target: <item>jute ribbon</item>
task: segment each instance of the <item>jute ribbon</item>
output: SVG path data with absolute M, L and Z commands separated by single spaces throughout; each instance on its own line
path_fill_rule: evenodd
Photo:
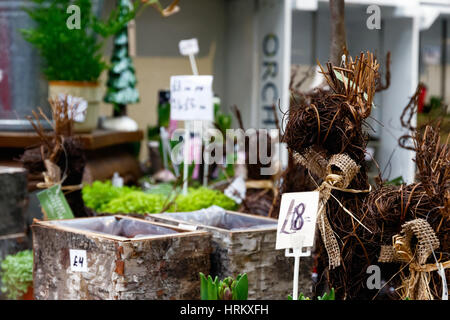
M 430 278 L 430 272 L 450 267 L 450 260 L 439 264 L 426 264 L 427 258 L 440 246 L 439 240 L 436 236 L 434 231 L 427 221 L 423 219 L 415 219 L 404 224 L 400 234 L 393 236 L 393 246 L 382 246 L 378 262 L 400 262 L 409 263 L 409 276 L 402 279 L 402 299 L 408 298 L 414 300 L 434 300 L 429 286 Z M 417 243 L 413 249 L 411 241 L 414 235 L 417 239 Z
M 340 249 L 332 228 L 326 214 L 326 205 L 331 195 L 347 213 L 360 224 L 369 231 L 362 223 L 331 194 L 332 190 L 355 193 L 369 192 L 370 190 L 361 190 L 347 189 L 348 186 L 358 172 L 360 168 L 347 154 L 339 154 L 333 155 L 328 162 L 322 155 L 309 147 L 302 155 L 296 152 L 293 153 L 294 160 L 304 166 L 317 176 L 323 179 L 322 183 L 316 190 L 320 192 L 319 203 L 319 209 L 317 219 L 318 226 L 328 255 L 330 269 L 340 266 L 341 260 Z

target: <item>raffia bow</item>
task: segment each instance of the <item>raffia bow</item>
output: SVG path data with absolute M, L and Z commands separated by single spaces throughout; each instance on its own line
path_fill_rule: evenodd
M 393 236 L 393 246 L 382 246 L 378 262 L 400 262 L 409 263 L 409 277 L 402 276 L 401 296 L 403 300 L 407 297 L 413 300 L 434 300 L 429 286 L 430 278 L 430 272 L 443 268 L 444 269 L 450 267 L 450 260 L 440 264 L 426 264 L 427 260 L 434 250 L 438 248 L 440 244 L 433 229 L 427 221 L 423 219 L 416 219 L 405 223 L 402 227 L 401 234 Z M 414 235 L 417 239 L 417 244 L 413 248 L 411 241 Z
M 319 203 L 319 209 L 317 219 L 318 226 L 328 255 L 330 269 L 340 266 L 341 260 L 340 249 L 332 228 L 326 214 L 326 205 L 331 195 L 349 215 L 370 232 L 362 223 L 331 194 L 332 189 L 348 192 L 355 193 L 369 192 L 371 190 L 361 190 L 347 189 L 348 186 L 359 171 L 360 167 L 346 154 L 339 154 L 333 155 L 328 162 L 322 155 L 309 147 L 302 155 L 296 152 L 293 153 L 294 160 L 304 166 L 317 176 L 322 178 L 323 182 L 316 190 L 320 192 Z M 337 167 L 338 170 L 332 169 Z

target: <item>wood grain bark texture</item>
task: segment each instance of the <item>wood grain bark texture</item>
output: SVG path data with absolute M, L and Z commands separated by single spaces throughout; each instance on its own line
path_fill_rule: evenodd
M 34 263 L 33 273 L 35 298 L 40 299 L 90 300 L 103 299 L 113 300 L 144 299 L 150 300 L 157 299 L 200 299 L 198 272 L 208 273 L 210 266 L 209 254 L 211 250 L 209 237 L 209 233 L 195 233 L 147 239 L 120 241 L 96 235 L 89 235 L 61 230 L 36 223 L 32 225 L 33 237 Z M 88 272 L 77 272 L 71 271 L 69 254 L 70 249 L 86 250 L 88 267 Z
M 211 269 L 209 273 L 212 277 L 218 276 L 221 280 L 229 275 L 235 277 L 241 273 L 247 273 L 249 282 L 249 299 L 254 300 L 267 299 L 280 300 L 287 299 L 288 294 L 292 294 L 294 259 L 285 257 L 285 250 L 275 250 L 276 236 L 276 229 L 256 229 L 244 231 L 231 231 L 214 227 L 198 226 L 198 230 L 204 230 L 210 232 L 212 236 L 211 241 L 212 252 L 211 257 Z M 301 259 L 299 279 L 299 291 L 308 296 L 312 293 L 312 259 L 310 257 Z M 149 214 L 148 219 L 168 224 L 178 225 L 181 221 L 170 220 Z
M 11 234 L 22 233 L 26 231 L 26 225 L 24 216 L 24 212 L 27 205 L 28 198 L 27 185 L 27 171 L 24 169 L 0 166 L 0 236 L 9 235 Z

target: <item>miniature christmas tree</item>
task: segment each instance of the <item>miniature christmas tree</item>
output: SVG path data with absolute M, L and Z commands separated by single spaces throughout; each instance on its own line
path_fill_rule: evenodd
M 114 37 L 114 46 L 111 61 L 111 67 L 108 74 L 107 91 L 104 101 L 114 105 L 114 116 L 119 116 L 126 115 L 126 105 L 139 102 L 139 93 L 136 87 L 136 80 L 135 71 L 132 60 L 129 55 L 128 48 L 128 26 L 124 26 Z M 117 3 L 120 12 L 120 16 L 126 16 L 133 8 L 133 6 L 129 0 L 118 0 Z

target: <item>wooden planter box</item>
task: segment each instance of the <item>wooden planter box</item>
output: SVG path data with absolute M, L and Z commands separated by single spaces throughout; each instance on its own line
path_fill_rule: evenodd
M 221 279 L 231 275 L 235 277 L 240 273 L 247 272 L 249 281 L 249 299 L 287 299 L 288 294 L 292 294 L 293 260 L 284 256 L 284 250 L 275 250 L 277 220 L 263 217 L 222 210 L 212 212 L 210 208 L 195 212 L 152 214 L 147 216 L 147 219 L 179 226 L 192 225 L 198 230 L 206 230 L 212 234 L 212 242 L 211 269 L 210 273 L 213 277 L 217 275 Z M 300 277 L 299 289 L 306 294 L 311 291 L 311 271 L 302 270 L 307 283 Z
M 200 289 L 199 272 L 207 273 L 210 268 L 210 233 L 199 231 L 191 231 L 171 226 L 123 216 L 100 217 L 47 221 L 35 221 L 32 226 L 33 236 L 34 262 L 33 274 L 34 282 L 34 294 L 36 299 L 65 299 L 69 300 L 92 299 L 200 299 Z M 69 253 L 73 250 L 86 250 L 87 271 L 73 271 L 73 261 Z

